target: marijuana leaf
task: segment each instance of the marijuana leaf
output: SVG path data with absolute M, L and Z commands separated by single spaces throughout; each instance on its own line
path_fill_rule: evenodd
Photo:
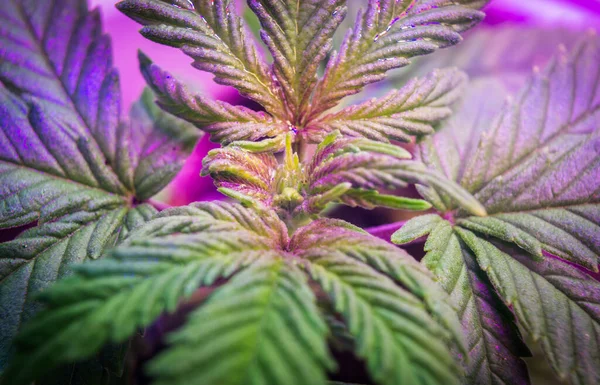
M 289 215 L 301 217 L 314 215 L 323 210 L 329 202 L 337 202 L 368 208 L 383 206 L 397 209 L 424 210 L 431 207 L 426 201 L 401 197 L 385 193 L 412 183 L 433 184 L 447 193 L 476 215 L 484 213 L 482 206 L 468 193 L 458 185 L 424 168 L 420 162 L 409 160 L 411 154 L 399 147 L 362 138 L 342 138 L 336 130 L 326 137 L 316 150 L 311 161 L 300 163 L 297 154 L 293 154 L 290 133 L 286 142 L 285 162 L 279 164 L 272 153 L 256 153 L 233 145 L 228 147 L 211 151 L 204 162 L 203 175 L 211 175 L 221 192 L 246 204 L 274 208 L 286 222 Z
M 482 105 L 476 119 L 462 122 L 461 127 L 474 127 L 466 136 L 454 135 L 453 124 L 419 146 L 419 155 L 423 161 L 460 183 L 482 203 L 489 214 L 486 218 L 471 217 L 460 210 L 456 211 L 452 199 L 434 189 L 422 189 L 423 194 L 441 211 L 454 215 L 455 227 L 442 220 L 421 219 L 395 234 L 394 241 L 398 243 L 429 233 L 427 265 L 446 281 L 456 304 L 464 301 L 463 296 L 480 289 L 472 275 L 469 282 L 463 277 L 469 270 L 479 277 L 482 270 L 505 303 L 514 309 L 519 322 L 527 333 L 540 340 L 545 353 L 556 372 L 573 383 L 596 383 L 600 378 L 598 356 L 592 349 L 599 343 L 596 310 L 596 283 L 585 273 L 559 259 L 544 254 L 550 253 L 566 261 L 597 271 L 600 248 L 598 241 L 599 166 L 600 162 L 598 127 L 594 124 L 600 110 L 597 83 L 588 81 L 600 77 L 598 40 L 591 38 L 582 43 L 568 56 L 563 52 L 543 73 L 538 70 L 515 102 L 508 103 L 496 119 L 489 119 L 488 107 Z M 523 370 L 511 372 L 517 379 L 508 377 L 497 370 L 504 361 L 488 349 L 485 358 L 489 363 L 487 373 L 506 378 L 505 383 L 526 382 Z M 505 347 L 503 355 L 515 363 L 520 349 Z M 481 87 L 466 101 L 468 107 L 475 98 L 485 99 Z M 463 324 L 471 329 L 469 312 L 464 312 Z M 510 247 L 497 241 L 486 241 L 487 236 L 515 245 Z M 478 378 L 477 368 L 469 369 L 471 378 Z M 463 282 L 462 290 L 456 289 L 459 281 Z M 494 339 L 487 338 L 485 342 L 489 346 Z M 472 263 L 474 254 L 478 266 Z
M 469 359 L 465 364 L 467 384 L 529 384 L 526 365 L 519 357 L 530 355 L 523 343 L 514 321 L 514 317 L 502 302 L 491 285 L 484 271 L 478 266 L 472 253 L 453 230 L 451 224 L 435 214 L 429 214 L 411 220 L 392 238 L 392 242 L 401 244 L 428 234 L 425 246 L 426 254 L 422 262 L 434 273 L 442 287 L 450 294 L 453 304 L 457 309 L 467 340 Z
M 600 377 L 598 373 L 598 357 L 597 352 L 600 345 L 600 318 L 598 312 L 600 301 L 600 283 L 585 273 L 550 257 L 541 262 L 535 262 L 521 250 L 499 247 L 476 236 L 467 230 L 458 229 L 459 234 L 474 252 L 480 265 L 487 273 L 493 285 L 508 305 L 512 307 L 521 325 L 536 341 L 540 341 L 544 352 L 554 370 L 563 378 L 577 384 L 591 384 L 597 382 Z
M 302 2 L 289 0 L 282 1 L 270 0 L 250 0 L 249 5 L 258 17 L 264 30 L 261 34 L 262 39 L 268 47 L 273 56 L 274 62 L 274 72 L 286 98 L 288 108 L 292 109 L 292 114 L 299 117 L 295 124 L 301 124 L 303 116 L 310 105 L 310 100 L 317 78 L 317 70 L 321 62 L 330 50 L 333 35 L 345 17 L 347 9 L 343 0 L 311 0 Z
M 372 0 L 365 11 L 360 10 L 354 29 L 347 34 L 339 51 L 328 62 L 324 77 L 319 83 L 316 88 L 313 115 L 317 115 L 337 104 L 343 97 L 357 93 L 365 86 L 383 79 L 387 71 L 408 65 L 411 57 L 431 53 L 437 49 L 457 44 L 461 39 L 459 32 L 469 29 L 483 18 L 483 13 L 470 8 L 478 8 L 484 5 L 487 1 L 409 0 L 400 1 L 392 0 L 381 1 Z
M 276 116 L 281 116 L 285 111 L 277 94 L 273 92 L 271 73 L 258 54 L 255 46 L 247 36 L 241 22 L 229 0 L 200 0 L 193 3 L 174 0 L 123 0 L 116 5 L 119 10 L 145 26 L 140 32 L 146 37 L 157 42 L 181 48 L 183 52 L 195 60 L 193 65 L 197 68 L 214 74 L 217 83 L 235 87 L 244 95 L 263 105 L 265 109 Z
M 98 11 L 88 12 L 84 2 L 48 2 L 41 5 L 27 0 L 9 0 L 0 17 L 7 28 L 0 38 L 8 49 L 0 51 L 0 178 L 2 182 L 0 193 L 0 229 L 38 222 L 37 226 L 25 231 L 14 240 L 0 245 L 0 315 L 3 321 L 0 327 L 0 369 L 4 369 L 12 340 L 22 323 L 33 315 L 41 306 L 32 296 L 58 278 L 69 274 L 72 263 L 100 257 L 105 250 L 157 211 L 142 201 L 167 185 L 198 136 L 191 126 L 168 116 L 142 100 L 131 113 L 136 122 L 121 121 L 118 77 L 111 64 L 110 41 L 101 33 Z M 159 151 L 149 153 L 150 147 Z
M 316 119 L 307 129 L 309 138 L 315 142 L 319 142 L 323 136 L 334 130 L 338 130 L 345 135 L 357 137 L 363 137 L 383 142 L 393 140 L 409 142 L 412 136 L 422 136 L 434 133 L 434 125 L 440 121 L 450 116 L 452 112 L 449 107 L 455 102 L 462 91 L 466 82 L 466 76 L 461 72 L 455 69 L 436 70 L 424 78 L 411 80 L 401 89 L 392 91 L 387 95 L 361 104 L 348 107 L 338 112 Z
M 253 260 L 269 256 L 272 230 L 264 231 L 267 225 L 256 215 L 245 211 L 238 207 L 214 204 L 198 204 L 187 208 L 166 210 L 130 236 L 124 247 L 114 252 L 113 258 L 78 267 L 76 276 L 62 281 L 40 297 L 53 308 L 43 313 L 23 330 L 24 339 L 16 341 L 26 349 L 36 348 L 36 355 L 15 356 L 15 363 L 25 359 L 32 367 L 31 371 L 22 371 L 17 366 L 7 372 L 5 378 L 16 383 L 25 383 L 57 364 L 70 362 L 89 356 L 109 341 L 119 343 L 129 337 L 140 327 L 147 326 L 164 311 L 174 311 L 181 299 L 188 297 L 201 285 L 208 286 L 220 277 L 227 277 Z M 245 223 L 236 222 L 236 218 L 245 219 Z M 62 329 L 57 333 L 55 328 L 58 324 Z M 43 346 L 35 346 L 41 341 Z
M 211 286 L 209 297 L 191 314 L 183 327 L 168 336 L 168 348 L 148 364 L 148 372 L 159 383 L 298 383 L 325 384 L 327 370 L 334 367 L 326 347 L 328 329 L 317 301 L 330 301 L 355 340 L 355 351 L 367 360 L 370 373 L 379 384 L 399 384 L 410 378 L 416 384 L 458 384 L 458 370 L 447 345 L 462 344 L 456 317 L 444 292 L 435 287 L 429 272 L 402 251 L 342 221 L 332 220 L 315 221 L 288 238 L 287 230 L 274 211 L 252 209 L 225 203 L 198 203 L 190 206 L 165 210 L 144 225 L 133 231 L 124 243 L 103 260 L 78 267 L 75 276 L 60 282 L 41 295 L 49 307 L 31 322 L 18 340 L 16 358 L 4 379 L 7 384 L 26 384 L 57 364 L 89 357 L 105 343 L 123 341 L 138 328 L 148 325 L 163 311 L 171 312 L 200 286 Z M 212 359 L 216 352 L 224 357 L 216 365 Z M 373 354 L 380 346 L 386 354 Z M 30 371 L 24 361 L 36 368 Z
M 593 215 L 598 198 L 598 167 L 597 130 L 593 123 L 598 109 L 593 83 L 584 84 L 583 78 L 600 71 L 595 63 L 598 53 L 597 41 L 591 39 L 576 49 L 570 58 L 563 54 L 543 73 L 538 73 L 515 103 L 507 106 L 488 131 L 472 133 L 471 137 L 480 138 L 478 148 L 460 163 L 462 168 L 454 179 L 458 181 L 481 201 L 491 215 L 482 220 L 474 218 L 462 218 L 459 222 L 463 225 L 518 244 L 533 254 L 541 257 L 542 249 L 593 270 L 597 270 L 599 246 L 595 240 Z M 433 141 L 427 141 L 420 147 L 423 160 L 434 167 L 446 162 L 436 150 Z M 567 170 L 581 170 L 576 174 Z M 499 141 L 507 145 L 498 146 Z M 572 92 L 564 93 L 565 88 Z
M 288 126 L 261 112 L 256 112 L 240 106 L 234 106 L 224 102 L 210 100 L 198 94 L 191 93 L 185 86 L 154 64 L 144 55 L 140 53 L 140 59 L 141 71 L 150 87 L 154 90 L 158 98 L 158 104 L 165 110 L 192 123 L 201 129 L 211 134 L 211 139 L 226 145 L 236 141 L 258 141 L 268 139 L 279 136 L 281 142 L 285 133 L 289 131 Z
M 318 80 L 318 68 L 331 49 L 333 36 L 346 14 L 346 6 L 342 0 L 313 0 L 301 3 L 297 1 L 250 0 L 249 4 L 264 29 L 260 34 L 275 60 L 271 71 L 258 57 L 252 44 L 245 41 L 239 19 L 230 8 L 228 0 L 185 2 L 170 0 L 124 0 L 117 5 L 125 14 L 144 25 L 142 34 L 155 41 L 181 48 L 196 60 L 194 66 L 215 73 L 217 82 L 234 86 L 243 94 L 260 103 L 267 110 L 265 114 L 209 100 L 191 93 L 169 75 L 142 58 L 142 68 L 147 81 L 159 96 L 159 102 L 164 109 L 213 134 L 213 139 L 226 145 L 236 141 L 263 142 L 254 149 L 276 151 L 283 149 L 285 133 L 290 132 L 298 133 L 293 142 L 307 141 L 317 143 L 330 132 L 336 129 L 347 135 L 359 135 L 387 142 L 393 139 L 408 140 L 411 135 L 425 135 L 433 132 L 432 126 L 447 116 L 464 79 L 451 71 L 438 71 L 420 82 L 414 82 L 378 102 L 367 103 L 325 116 L 320 115 L 333 107 L 345 96 L 359 92 L 364 86 L 384 78 L 388 70 L 407 65 L 410 57 L 425 54 L 460 41 L 460 32 L 474 26 L 484 14 L 473 9 L 483 6 L 487 1 L 391 1 L 370 1 L 366 12 L 359 17 L 356 26 L 343 43 L 340 54 L 330 59 L 323 79 Z
M 174 117 L 161 111 L 154 102 L 154 95 L 147 89 L 139 101 L 132 108 L 130 115 L 130 123 L 122 124 L 119 130 L 119 138 L 121 153 L 119 159 L 119 172 L 130 190 L 135 192 L 136 200 L 147 200 L 162 190 L 176 175 L 182 167 L 188 154 L 192 151 L 200 136 L 198 130 Z
M 434 283 L 431 273 L 414 260 L 407 252 L 369 235 L 361 229 L 340 220 L 322 219 L 300 229 L 291 241 L 292 246 L 301 256 L 303 252 L 311 252 L 315 248 L 321 253 L 339 253 L 344 256 L 371 267 L 378 272 L 386 275 L 412 292 L 412 294 L 423 300 L 426 308 L 442 327 L 446 329 L 445 338 L 454 340 L 460 350 L 464 350 L 463 333 L 456 319 L 456 314 L 446 294 Z
M 350 333 L 354 338 L 356 353 L 367 362 L 368 371 L 377 383 L 393 384 L 412 383 L 457 383 L 455 364 L 442 343 L 453 336 L 461 338 L 460 330 L 457 335 L 449 333 L 445 326 L 434 321 L 428 314 L 429 309 L 421 303 L 415 295 L 395 285 L 394 278 L 417 295 L 430 298 L 433 303 L 445 300 L 433 288 L 430 292 L 420 279 L 429 276 L 411 258 L 384 242 L 376 239 L 344 222 L 332 220 L 319 220 L 300 230 L 291 241 L 300 251 L 300 255 L 311 263 L 306 267 L 312 278 L 320 285 L 347 326 Z M 455 316 L 452 310 L 447 321 L 451 323 Z M 389 272 L 393 274 L 389 279 L 385 274 Z

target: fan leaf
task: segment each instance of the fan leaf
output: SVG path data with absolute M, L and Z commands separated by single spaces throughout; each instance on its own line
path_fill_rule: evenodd
M 540 258 L 543 250 L 596 271 L 600 253 L 600 244 L 596 235 L 599 229 L 598 204 L 600 200 L 600 158 L 598 128 L 595 122 L 600 111 L 598 85 L 585 79 L 600 77 L 598 39 L 591 38 L 579 45 L 570 56 L 563 52 L 544 72 L 538 71 L 516 100 L 506 105 L 490 126 L 483 124 L 490 121 L 487 107 L 483 107 L 469 138 L 462 136 L 465 140 L 458 141 L 454 151 L 449 150 L 450 144 L 443 144 L 449 135 L 453 136 L 458 123 L 451 125 L 440 132 L 440 137 L 426 140 L 419 148 L 419 156 L 428 166 L 436 168 L 458 182 L 469 191 L 483 204 L 490 215 L 483 220 L 459 214 L 458 223 L 463 226 L 516 244 Z M 426 190 L 425 196 L 441 195 L 441 211 L 454 209 L 452 199 L 444 199 L 443 195 Z M 490 91 L 480 88 L 473 92 L 471 101 Z M 443 166 L 452 163 L 460 165 L 451 170 Z
M 139 100 L 133 107 L 130 114 L 130 123 L 122 126 L 119 133 L 120 147 L 123 155 L 119 159 L 119 171 L 139 200 L 145 200 L 159 193 L 177 174 L 183 166 L 187 155 L 191 153 L 202 134 L 195 127 L 160 110 L 154 102 L 155 96 L 147 89 Z
M 455 224 L 436 220 L 417 232 L 418 223 L 410 223 L 393 236 L 394 241 L 402 243 L 431 231 L 426 246 L 428 253 L 425 262 L 442 281 L 465 276 L 463 272 L 470 271 L 472 291 L 478 290 L 474 276 L 490 282 L 504 302 L 513 309 L 519 323 L 527 333 L 540 340 L 551 365 L 558 375 L 574 384 L 585 384 L 598 382 L 599 366 L 596 309 L 597 282 L 566 261 L 597 271 L 600 251 L 597 234 L 599 230 L 600 151 L 597 120 L 600 109 L 598 83 L 588 81 L 600 77 L 598 38 L 589 38 L 577 46 L 569 56 L 563 50 L 544 72 L 536 70 L 532 79 L 515 101 L 509 101 L 494 120 L 491 116 L 498 102 L 483 81 L 471 91 L 465 102 L 465 110 L 437 134 L 420 144 L 418 156 L 427 164 L 459 183 L 481 202 L 489 214 L 484 218 L 473 217 L 456 207 L 455 201 L 435 188 L 420 188 L 422 194 Z M 513 362 L 513 380 L 502 371 L 504 382 L 519 383 L 527 380 L 516 357 L 524 355 L 513 349 L 506 358 L 487 354 L 490 364 L 500 366 L 507 359 Z M 465 295 L 457 278 L 444 286 L 455 296 Z M 514 346 L 520 341 L 513 332 L 512 342 L 503 343 L 504 347 Z M 466 332 L 471 333 L 479 326 L 466 323 Z M 503 327 L 514 329 L 511 321 L 505 319 Z M 472 372 L 472 383 L 480 383 L 477 376 Z M 466 134 L 454 129 L 469 127 Z M 471 351 L 471 358 L 480 351 Z M 491 378 L 485 383 L 494 383 Z
M 457 308 L 464 333 L 467 338 L 469 357 L 464 363 L 467 384 L 529 384 L 529 378 L 525 362 L 519 358 L 530 355 L 515 324 L 514 317 L 495 292 L 485 273 L 478 265 L 471 251 L 454 231 L 448 222 L 435 215 L 439 220 L 430 220 L 426 230 L 416 233 L 412 230 L 422 222 L 421 217 L 407 223 L 394 237 L 397 242 L 401 238 L 406 242 L 423 235 L 428 235 L 425 247 L 426 254 L 422 262 L 434 273 L 444 290 L 449 293 L 453 305 Z
M 118 76 L 111 63 L 110 40 L 102 34 L 97 10 L 89 13 L 85 2 L 76 0 L 39 3 L 27 0 L 10 0 L 4 3 L 0 19 L 4 27 L 0 35 L 0 42 L 4 48 L 0 53 L 0 207 L 0 229 L 37 223 L 10 242 L 0 244 L 0 316 L 3 321 L 0 327 L 0 370 L 4 369 L 14 337 L 21 325 L 39 309 L 40 304 L 34 300 L 34 295 L 57 279 L 69 275 L 72 263 L 102 257 L 105 248 L 111 247 L 132 229 L 152 216 L 157 210 L 142 202 L 164 187 L 179 169 L 198 137 L 192 126 L 170 118 L 142 101 L 134 110 L 131 123 L 120 118 L 120 97 Z M 148 144 L 162 150 L 148 154 Z
M 511 90 L 518 90 L 525 84 L 530 74 L 532 67 L 545 65 L 548 60 L 553 57 L 557 47 L 561 43 L 570 50 L 578 40 L 581 34 L 580 30 L 555 26 L 534 26 L 526 24 L 501 24 L 503 25 L 482 26 L 467 34 L 464 41 L 450 49 L 440 50 L 428 56 L 416 58 L 405 70 L 391 76 L 390 83 L 395 84 L 403 84 L 416 76 L 424 76 L 436 68 L 457 67 L 468 74 L 469 78 L 478 80 L 489 79 L 501 80 L 502 84 Z
M 580 270 L 552 258 L 537 263 L 517 249 L 506 249 L 510 254 L 466 230 L 458 229 L 458 233 L 474 252 L 481 267 L 487 274 L 504 301 L 513 308 L 521 325 L 534 339 L 540 341 L 545 354 L 551 365 L 562 379 L 567 379 L 574 384 L 592 384 L 600 381 L 600 372 L 598 365 L 600 358 L 598 351 L 600 344 L 600 283 Z
M 464 350 L 463 334 L 457 319 L 455 311 L 449 303 L 449 299 L 446 293 L 440 289 L 434 281 L 432 275 L 403 250 L 371 236 L 360 229 L 342 221 L 327 219 L 323 219 L 314 222 L 298 231 L 292 239 L 292 245 L 301 255 L 314 249 L 324 252 L 339 253 L 352 259 L 368 265 L 375 270 L 390 277 L 424 302 L 427 310 L 432 316 L 446 331 L 445 338 L 454 342 L 460 350 Z
M 459 384 L 455 364 L 444 343 L 439 339 L 445 335 L 442 330 L 429 316 L 418 299 L 366 265 L 335 251 L 313 249 L 302 256 L 311 262 L 307 268 L 313 280 L 317 282 L 328 296 L 334 308 L 348 325 L 348 330 L 355 340 L 355 350 L 357 355 L 365 360 L 371 377 L 379 384 L 422 384 L 426 383 L 441 384 Z
M 261 258 L 279 258 L 272 250 L 272 229 L 267 230 L 266 221 L 237 205 L 217 204 L 197 204 L 190 206 L 163 211 L 155 218 L 132 232 L 122 246 L 111 253 L 111 258 L 77 267 L 75 276 L 61 281 L 43 292 L 40 297 L 49 307 L 26 326 L 17 342 L 17 353 L 5 375 L 7 384 L 26 384 L 57 365 L 80 360 L 91 356 L 105 344 L 121 342 L 133 335 L 138 328 L 148 326 L 164 311 L 173 312 L 182 300 L 192 295 L 199 286 L 211 285 L 216 279 L 230 275 Z

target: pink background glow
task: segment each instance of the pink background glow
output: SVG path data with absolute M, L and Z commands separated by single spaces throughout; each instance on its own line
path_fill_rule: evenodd
M 101 6 L 105 31 L 111 35 L 113 42 L 114 62 L 121 75 L 121 86 L 124 100 L 123 104 L 127 110 L 131 104 L 140 94 L 145 84 L 138 70 L 137 57 L 137 50 L 140 49 L 150 56 L 156 63 L 203 93 L 220 99 L 235 100 L 237 94 L 234 90 L 216 85 L 209 74 L 195 70 L 190 64 L 192 60 L 176 49 L 150 42 L 137 33 L 139 25 L 118 12 L 114 6 L 116 0 L 91 0 L 91 6 Z M 581 30 L 600 27 L 600 0 L 493 0 L 485 10 L 487 15 L 484 24 L 495 25 L 506 23 L 514 23 L 551 28 L 559 28 L 564 27 L 575 30 Z M 214 189 L 210 180 L 199 176 L 202 158 L 207 151 L 214 146 L 204 138 L 177 178 L 165 191 L 160 198 L 174 205 L 182 205 L 192 201 L 214 199 L 219 196 Z

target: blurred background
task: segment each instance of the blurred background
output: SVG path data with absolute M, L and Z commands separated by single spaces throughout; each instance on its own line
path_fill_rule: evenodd
M 600 0 L 493 0 L 485 9 L 487 15 L 485 21 L 465 37 L 465 41 L 459 46 L 443 50 L 438 54 L 427 56 L 408 68 L 395 71 L 389 82 L 369 89 L 371 97 L 384 92 L 391 87 L 400 87 L 408 77 L 428 73 L 431 69 L 453 65 L 465 69 L 472 78 L 486 76 L 502 77 L 510 91 L 517 91 L 534 65 L 542 66 L 553 55 L 559 43 L 569 47 L 587 30 L 600 27 Z M 120 70 L 125 113 L 141 93 L 144 87 L 144 81 L 138 71 L 137 50 L 141 49 L 159 65 L 201 92 L 210 96 L 236 104 L 244 103 L 235 90 L 215 84 L 210 76 L 191 67 L 191 59 L 177 50 L 148 41 L 138 34 L 139 25 L 118 12 L 114 6 L 117 0 L 91 0 L 91 5 L 101 7 L 105 31 L 112 36 L 115 66 Z M 206 136 L 199 144 L 195 152 L 174 182 L 161 193 L 159 199 L 171 205 L 180 205 L 199 200 L 207 200 L 219 198 L 210 180 L 199 176 L 203 156 L 212 146 Z M 374 215 L 351 213 L 344 215 L 354 218 L 353 222 L 367 227 L 401 219 L 388 212 L 378 212 Z M 354 19 L 351 14 L 368 0 L 349 0 L 350 14 L 346 19 L 348 28 Z M 253 15 L 246 13 L 246 18 L 252 25 L 256 25 Z M 341 38 L 343 31 L 335 37 Z

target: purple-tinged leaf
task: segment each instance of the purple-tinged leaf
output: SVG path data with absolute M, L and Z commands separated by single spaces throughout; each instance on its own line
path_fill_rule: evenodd
M 3 28 L 0 33 L 0 80 L 6 87 L 22 98 L 37 105 L 55 118 L 69 123 L 63 130 L 75 140 L 80 136 L 93 138 L 102 155 L 112 164 L 115 160 L 117 148 L 117 130 L 120 118 L 120 95 L 118 75 L 112 67 L 111 45 L 108 37 L 102 34 L 98 9 L 88 13 L 85 1 L 75 0 L 60 0 L 41 5 L 36 0 L 5 0 L 0 17 Z
M 123 123 L 119 129 L 119 147 L 122 151 L 118 160 L 117 166 L 123 180 L 127 181 L 137 200 L 146 200 L 160 192 L 177 174 L 181 169 L 188 156 L 192 151 L 202 134 L 197 128 L 160 110 L 154 102 L 155 98 L 151 90 L 146 90 L 139 101 L 132 108 L 128 122 Z
M 240 19 L 235 12 L 234 5 L 228 0 L 201 0 L 182 4 L 175 0 L 125 0 L 116 4 L 120 11 L 145 26 L 140 32 L 148 39 L 164 44 L 181 48 L 183 52 L 195 60 L 193 64 L 198 69 L 213 73 L 217 83 L 232 86 L 239 90 L 241 94 L 248 97 L 261 104 L 268 111 L 277 116 L 284 116 L 285 110 L 280 99 L 273 89 L 271 72 L 259 56 L 255 46 L 248 38 Z
M 159 105 L 165 110 L 192 123 L 197 127 L 211 134 L 211 139 L 226 145 L 236 141 L 261 141 L 282 138 L 289 130 L 288 126 L 262 112 L 256 112 L 241 106 L 234 106 L 224 102 L 211 100 L 200 95 L 191 92 L 180 82 L 154 64 L 145 55 L 140 54 L 141 69 L 147 82 L 157 95 Z
M 459 32 L 465 31 L 478 23 L 483 17 L 483 13 L 476 11 L 488 1 L 406 0 L 370 0 L 366 9 L 359 12 L 355 26 L 346 36 L 338 53 L 334 54 L 328 62 L 324 77 L 317 85 L 314 100 L 313 116 L 317 116 L 321 113 L 334 106 L 344 97 L 358 93 L 364 86 L 384 79 L 387 71 L 408 65 L 412 57 L 431 53 L 438 49 L 457 44 L 461 39 Z
M 580 270 L 554 258 L 548 257 L 542 261 L 534 261 L 519 249 L 499 246 L 484 240 L 467 230 L 458 229 L 458 234 L 474 253 L 480 266 L 486 273 L 505 303 L 513 308 L 519 323 L 535 341 L 539 341 L 552 367 L 560 377 L 574 384 L 594 384 L 600 380 L 600 283 Z
M 600 90 L 597 80 L 600 76 L 600 49 L 598 38 L 590 38 L 583 42 L 568 57 L 562 50 L 556 60 L 544 71 L 536 71 L 532 79 L 515 101 L 509 101 L 494 119 L 491 112 L 498 103 L 488 82 L 482 82 L 470 92 L 464 103 L 465 109 L 437 134 L 420 144 L 418 155 L 426 164 L 458 182 L 481 202 L 490 215 L 482 218 L 472 217 L 456 207 L 454 201 L 437 188 L 421 189 L 422 194 L 454 223 L 443 221 L 426 229 L 430 234 L 426 244 L 428 254 L 424 261 L 442 283 L 446 280 L 453 283 L 444 285 L 449 292 L 464 295 L 452 280 L 460 275 L 459 270 L 443 263 L 473 253 L 477 264 L 464 260 L 471 271 L 482 270 L 505 303 L 513 309 L 519 323 L 530 336 L 540 341 L 552 367 L 560 377 L 574 384 L 590 384 L 598 382 L 600 374 L 598 298 L 600 285 L 591 277 L 560 259 L 597 271 L 600 253 L 598 233 L 600 229 L 600 140 L 597 122 L 600 110 Z M 392 237 L 401 244 L 423 232 L 412 231 L 417 224 L 410 222 Z M 466 333 L 472 333 L 475 326 L 466 324 Z M 511 322 L 505 320 L 503 328 L 509 327 Z M 512 343 L 519 342 L 513 335 Z
M 477 147 L 481 132 L 487 130 L 504 103 L 507 93 L 504 87 L 498 82 L 494 80 L 480 80 L 473 81 L 467 88 L 459 105 L 454 108 L 456 112 L 447 120 L 436 134 L 429 137 L 419 143 L 416 150 L 416 158 L 420 159 L 430 168 L 437 170 L 449 179 L 460 182 L 468 163 L 466 160 L 471 158 Z M 433 189 L 419 188 L 419 192 L 435 206 L 441 213 L 455 209 L 455 202 L 440 192 Z
M 451 225 L 440 218 L 433 226 L 429 226 L 424 234 L 429 234 L 425 247 L 426 254 L 422 262 L 434 273 L 444 290 L 449 293 L 452 303 L 457 309 L 464 333 L 467 338 L 469 356 L 464 361 L 467 384 L 529 384 L 527 369 L 520 357 L 531 356 L 523 343 L 512 314 L 499 299 L 485 274 L 477 264 L 470 250 L 453 231 Z M 411 235 L 409 220 L 407 227 L 399 232 L 396 238 L 401 235 L 407 239 L 422 233 Z M 415 218 L 415 222 L 421 218 Z
M 316 83 L 318 66 L 331 49 L 333 35 L 345 17 L 347 9 L 343 0 L 309 0 L 300 2 L 296 0 L 248 0 L 249 5 L 258 17 L 264 30 L 261 33 L 261 37 L 271 52 L 274 60 L 274 72 L 285 96 L 286 103 L 291 113 L 297 120 L 294 124 L 301 124 L 305 114 L 309 113 L 310 99 Z
M 403 84 L 416 76 L 424 76 L 436 68 L 457 67 L 466 72 L 470 79 L 475 80 L 492 78 L 499 80 L 510 90 L 518 91 L 526 82 L 534 66 L 544 66 L 554 56 L 557 46 L 561 44 L 571 49 L 581 35 L 581 31 L 564 28 L 535 27 L 519 25 L 498 25 L 491 27 L 479 27 L 465 34 L 463 42 L 456 46 L 436 52 L 425 57 L 416 58 L 407 68 L 397 75 L 392 75 L 388 82 L 392 84 Z M 490 92 L 487 96 L 493 96 Z
M 480 107 L 478 121 L 462 122 L 463 113 L 439 134 L 420 144 L 418 156 L 428 165 L 438 169 L 470 191 L 484 205 L 490 216 L 483 218 L 469 218 L 462 214 L 457 217 L 460 225 L 516 244 L 540 258 L 543 249 L 563 258 L 596 271 L 600 256 L 598 203 L 600 203 L 600 132 L 596 123 L 600 112 L 600 89 L 597 83 L 588 80 L 600 77 L 600 50 L 597 39 L 591 38 L 578 46 L 571 55 L 561 52 L 558 57 L 545 71 L 536 73 L 530 83 L 514 102 L 507 103 L 498 117 L 492 120 L 487 106 Z M 446 211 L 454 208 L 450 200 L 432 191 L 422 191 L 440 209 Z M 466 102 L 467 106 L 490 92 L 481 86 Z M 459 129 L 471 125 L 471 132 L 460 134 Z M 447 141 L 450 137 L 455 138 L 454 142 Z M 490 101 L 489 106 L 498 104 Z
M 466 77 L 463 73 L 455 69 L 434 70 L 424 78 L 411 80 L 401 89 L 392 91 L 382 98 L 376 98 L 358 105 L 353 105 L 335 113 L 324 116 L 313 121 L 306 129 L 309 140 L 318 143 L 331 131 L 338 130 L 346 136 L 361 137 L 383 142 L 388 142 L 392 140 L 409 142 L 413 136 L 421 136 L 433 134 L 438 123 L 452 114 L 451 107 L 458 99 L 464 89 Z
M 131 230 L 155 214 L 157 210 L 142 202 L 165 185 L 178 170 L 198 135 L 186 136 L 183 132 L 183 121 L 166 131 L 158 111 L 148 116 L 135 115 L 134 128 L 120 119 L 120 97 L 118 77 L 111 64 L 110 41 L 102 32 L 97 11 L 89 12 L 84 0 L 60 0 L 42 3 L 28 0 L 9 0 L 3 3 L 0 17 L 0 109 L 0 229 L 38 222 L 36 226 L 27 230 L 11 241 L 0 245 L 0 341 L 0 370 L 4 369 L 13 338 L 23 322 L 31 317 L 40 307 L 34 296 L 57 279 L 70 274 L 71 264 L 101 257 L 107 247 L 111 247 Z M 167 150 L 147 153 L 150 140 L 155 147 L 169 145 Z

